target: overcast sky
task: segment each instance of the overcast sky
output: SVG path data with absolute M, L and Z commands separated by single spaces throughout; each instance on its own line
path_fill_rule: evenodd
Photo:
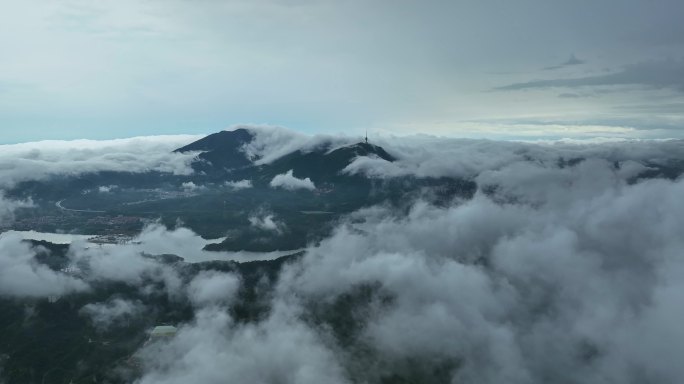
M 331 132 L 386 134 L 427 133 L 452 136 L 528 139 L 612 137 L 647 138 L 684 137 L 684 3 L 680 0 L 578 0 L 574 1 L 506 0 L 415 1 L 401 0 L 259 0 L 140 0 L 92 1 L 0 0 L 0 142 L 6 143 L 41 139 L 108 138 L 155 134 L 210 133 L 241 123 L 280 125 L 308 133 Z

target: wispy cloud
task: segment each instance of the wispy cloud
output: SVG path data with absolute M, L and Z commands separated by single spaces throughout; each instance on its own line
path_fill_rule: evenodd
M 656 89 L 669 88 L 684 93 L 684 60 L 668 59 L 670 60 L 649 61 L 627 66 L 615 72 L 603 75 L 570 78 L 539 80 L 511 84 L 495 88 L 495 90 L 506 91 L 546 88 L 574 88 L 604 86 L 612 86 L 633 85 Z
M 572 66 L 580 65 L 585 63 L 585 61 L 577 58 L 573 53 L 568 60 L 560 64 L 552 66 L 546 67 L 545 66 L 544 70 L 554 70 Z

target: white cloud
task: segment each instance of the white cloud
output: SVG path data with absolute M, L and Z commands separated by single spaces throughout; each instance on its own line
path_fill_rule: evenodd
M 415 136 L 379 138 L 375 144 L 381 145 L 398 160 L 394 162 L 388 162 L 380 159 L 359 157 L 342 171 L 351 174 L 363 174 L 373 177 L 384 178 L 411 175 L 419 177 L 449 177 L 472 178 L 486 171 L 500 170 L 513 164 L 533 162 L 548 168 L 558 168 L 558 160 L 586 159 L 593 158 L 613 162 L 624 163 L 634 170 L 635 162 L 639 164 L 650 163 L 663 165 L 672 160 L 684 159 L 684 140 L 627 140 L 603 142 L 563 141 L 552 141 L 532 143 L 501 141 L 443 138 L 424 135 Z
M 247 377 L 253 381 L 274 382 L 276 376 L 265 375 L 258 361 L 288 361 L 285 381 L 307 382 L 307 378 L 295 378 L 305 360 L 306 371 L 331 375 L 335 381 L 374 382 L 390 375 L 420 375 L 420 379 L 472 383 L 540 383 L 552 381 L 585 382 L 620 382 L 653 381 L 675 384 L 684 373 L 675 358 L 683 353 L 684 337 L 677 320 L 682 314 L 679 293 L 684 267 L 680 256 L 683 243 L 684 209 L 679 201 L 684 189 L 684 181 L 648 180 L 629 185 L 625 180 L 633 171 L 622 173 L 606 160 L 595 159 L 561 169 L 519 163 L 481 175 L 483 184 L 495 183 L 501 186 L 492 196 L 480 192 L 472 199 L 445 208 L 418 201 L 406 214 L 384 206 L 358 211 L 328 239 L 309 249 L 300 263 L 289 266 L 281 276 L 271 303 L 273 310 L 266 319 L 240 326 L 218 308 L 198 312 L 196 321 L 183 327 L 183 336 L 158 349 L 142 351 L 148 365 L 142 382 L 172 382 L 197 379 L 208 382 L 233 377 Z M 341 326 L 316 320 L 315 307 L 334 312 L 337 308 L 324 306 L 343 296 L 345 304 L 358 286 L 375 287 L 375 294 L 346 309 L 356 316 L 356 336 L 342 344 L 329 333 L 330 327 Z M 303 347 L 286 353 L 271 344 L 276 338 L 281 344 L 295 342 Z M 279 364 L 268 364 L 268 372 L 279 372 Z M 320 359 L 312 360 L 312 350 Z
M 360 211 L 353 225 L 343 227 L 318 247 L 309 250 L 302 263 L 281 277 L 279 300 L 295 296 L 303 303 L 328 302 L 364 284 L 377 284 L 381 293 L 390 297 L 389 304 L 369 311 L 356 342 L 374 351 L 377 361 L 359 362 L 350 357 L 357 370 L 350 375 L 361 382 L 384 370 L 402 371 L 402 362 L 409 361 L 424 373 L 438 368 L 441 361 L 454 364 L 446 379 L 466 383 L 539 383 L 551 381 L 586 382 L 634 382 L 634 378 L 675 384 L 684 373 L 678 363 L 663 357 L 683 354 L 684 336 L 672 318 L 682 314 L 674 292 L 681 286 L 684 212 L 678 198 L 684 191 L 684 181 L 649 180 L 631 186 L 616 176 L 607 162 L 589 163 L 556 177 L 551 173 L 509 172 L 502 196 L 514 193 L 522 199 L 499 203 L 483 194 L 445 209 L 421 203 L 415 205 L 406 216 L 385 208 Z
M 86 271 L 84 278 L 89 281 L 102 282 L 119 282 L 138 287 L 143 291 L 157 290 L 157 283 L 163 283 L 163 289 L 171 298 L 179 295 L 182 282 L 175 270 L 169 265 L 162 264 L 151 258 L 143 256 L 141 252 L 133 248 L 123 246 L 107 247 L 86 247 L 82 244 L 74 243 L 70 248 L 70 257 L 74 265 Z
M 17 209 L 26 208 L 32 208 L 36 206 L 31 199 L 22 200 L 18 200 L 10 199 L 6 198 L 2 190 L 0 190 L 0 225 L 14 220 L 14 214 Z
M 141 383 L 208 382 L 377 382 L 392 375 L 407 376 L 419 373 L 423 382 L 442 372 L 435 380 L 468 383 L 625 382 L 679 383 L 684 371 L 677 358 L 684 355 L 684 335 L 681 331 L 683 275 L 684 180 L 632 180 L 650 165 L 665 165 L 684 159 L 683 141 L 629 141 L 594 144 L 558 142 L 540 144 L 413 137 L 378 140 L 398 159 L 395 163 L 359 159 L 347 170 L 378 176 L 463 177 L 477 182 L 479 189 L 471 200 L 457 200 L 446 206 L 435 206 L 420 200 L 399 211 L 387 206 L 370 207 L 351 214 L 328 239 L 308 248 L 302 260 L 287 267 L 279 277 L 275 291 L 266 296 L 272 308 L 263 318 L 247 323 L 236 323 L 229 314 L 241 283 L 236 275 L 204 272 L 187 284 L 173 267 L 139 255 L 143 251 L 150 254 L 173 253 L 193 261 L 232 258 L 231 254 L 200 251 L 209 242 L 184 227 L 170 230 L 158 224 L 147 226 L 132 244 L 83 250 L 84 243 L 73 244 L 70 255 L 76 264 L 83 263 L 86 281 L 122 281 L 148 290 L 162 281 L 170 296 L 189 299 L 196 307 L 195 320 L 181 325 L 179 333 L 167 343 L 146 346 L 139 354 L 146 368 Z M 7 297 L 43 297 L 85 290 L 87 283 L 34 263 L 32 250 L 14 238 L 0 238 L 0 292 Z M 341 298 L 351 305 L 343 314 L 356 317 L 350 339 L 341 341 L 334 332 L 335 325 L 315 310 L 332 310 L 330 304 Z M 257 212 L 249 224 L 265 229 L 279 228 L 277 219 L 268 212 Z M 272 186 L 313 185 L 310 180 L 294 178 L 292 171 L 274 178 Z M 121 313 L 115 304 L 94 304 L 93 313 L 109 313 L 107 319 Z M 365 286 L 372 292 L 357 303 L 348 298 Z
M 628 166 L 633 170 L 647 163 L 664 164 L 671 159 L 684 159 L 684 140 L 627 140 L 595 141 L 569 140 L 534 142 L 512 142 L 448 138 L 424 135 L 402 137 L 377 137 L 372 142 L 383 147 L 398 160 L 391 162 L 372 157 L 358 157 L 342 171 L 349 174 L 362 174 L 379 178 L 413 175 L 419 177 L 452 177 L 473 178 L 486 171 L 498 170 L 516 163 L 533 161 L 549 167 L 556 166 L 559 159 L 598 158 Z M 179 174 L 190 174 L 194 154 L 175 154 L 170 151 L 199 138 L 195 136 L 157 136 L 116 140 L 94 141 L 88 140 L 30 143 L 0 146 L 0 187 L 9 188 L 21 181 L 43 179 L 55 175 L 68 175 L 109 170 L 139 172 L 154 170 Z M 309 151 L 315 148 L 334 148 L 355 142 L 360 139 L 341 136 L 306 136 L 280 127 L 242 126 L 255 133 L 255 139 L 243 148 L 247 154 L 257 160 L 256 164 L 266 164 L 294 151 Z M 311 183 L 292 177 L 286 173 L 275 177 L 271 185 L 286 188 L 299 188 L 314 189 Z M 225 186 L 235 189 L 247 188 L 252 185 L 250 180 L 226 181 Z M 183 187 L 190 190 L 202 187 L 188 181 Z M 103 186 L 103 192 L 112 186 Z
M 295 190 L 300 189 L 315 190 L 315 186 L 313 182 L 308 177 L 303 179 L 296 178 L 293 174 L 293 170 L 289 170 L 289 171 L 283 174 L 276 175 L 271 181 L 269 185 L 273 188 L 282 188 L 288 190 Z
M 311 136 L 302 134 L 286 128 L 275 126 L 242 125 L 233 127 L 231 129 L 244 128 L 249 129 L 254 135 L 253 140 L 242 148 L 246 155 L 258 165 L 268 164 L 278 159 L 283 156 L 296 151 L 301 151 L 305 153 L 317 148 L 324 147 L 339 146 L 356 142 L 360 140 L 337 135 L 317 135 Z
M 198 306 L 214 305 L 219 304 L 225 305 L 231 303 L 237 294 L 241 283 L 239 277 L 233 274 L 208 271 L 209 272 L 202 272 L 195 277 L 190 283 L 188 287 L 188 295 L 192 303 Z
M 103 278 L 140 283 L 139 276 L 156 267 L 152 260 L 144 258 L 140 259 L 139 255 L 144 252 L 150 255 L 172 254 L 182 257 L 185 262 L 193 263 L 216 260 L 231 260 L 241 262 L 260 260 L 271 260 L 291 253 L 291 251 L 259 252 L 218 252 L 202 250 L 206 245 L 221 242 L 224 238 L 209 240 L 203 238 L 188 228 L 181 227 L 173 229 L 169 229 L 158 223 L 153 223 L 144 227 L 140 234 L 127 243 L 101 247 L 94 247 L 81 238 L 75 241 L 70 248 L 77 259 L 84 257 L 97 264 L 97 270 L 102 270 Z
M 277 306 L 264 321 L 251 324 L 235 324 L 228 314 L 216 307 L 200 310 L 194 322 L 182 327 L 176 336 L 166 344 L 153 344 L 138 353 L 144 363 L 145 375 L 138 381 L 142 384 L 181 383 L 193 382 L 212 383 L 236 382 L 309 384 L 328 383 L 347 383 L 341 366 L 337 364 L 334 353 L 326 345 L 325 340 L 303 322 L 287 307 Z
M 107 330 L 113 327 L 124 326 L 141 315 L 145 311 L 145 306 L 139 301 L 132 301 L 119 298 L 114 298 L 106 302 L 90 303 L 81 308 L 80 313 L 89 317 L 95 327 L 101 330 Z
M 277 220 L 276 216 L 274 214 L 260 210 L 248 218 L 249 223 L 253 227 L 261 230 L 274 232 L 279 234 L 282 233 L 285 228 L 285 224 L 282 222 Z
M 251 180 L 240 180 L 238 181 L 226 181 L 224 184 L 225 186 L 234 190 L 239 190 L 252 188 L 253 186 Z
M 5 234 L 0 237 L 0 296 L 16 298 L 46 298 L 52 296 L 59 297 L 70 293 L 87 291 L 89 287 L 86 283 L 69 275 L 54 271 L 44 265 L 37 262 L 34 258 L 37 251 L 25 243 L 18 234 Z
M 107 171 L 139 172 L 156 171 L 183 175 L 192 174 L 191 162 L 196 154 L 190 153 L 183 154 L 171 152 L 177 148 L 199 138 L 198 136 L 181 135 L 177 136 L 162 136 L 140 137 L 125 139 L 96 141 L 92 140 L 57 141 L 46 141 L 6 145 L 0 145 L 0 187 L 9 188 L 22 181 L 39 180 L 58 175 L 72 175 L 92 172 Z
M 206 189 L 206 187 L 201 185 L 198 185 L 191 181 L 187 182 L 183 182 L 181 185 L 185 192 L 195 192 L 201 190 Z
M 481 188 L 471 200 L 460 200 L 445 208 L 418 201 L 405 212 L 386 207 L 372 207 L 355 212 L 319 245 L 310 247 L 301 261 L 286 268 L 271 295 L 268 316 L 248 323 L 236 323 L 229 314 L 241 282 L 236 275 L 204 271 L 186 285 L 171 268 L 139 256 L 139 252 L 196 255 L 206 242 L 187 229 L 168 230 L 159 225 L 148 226 L 133 245 L 78 251 L 91 258 L 88 264 L 92 277 L 145 286 L 146 279 L 164 282 L 171 295 L 186 295 L 196 308 L 194 321 L 180 325 L 180 332 L 166 343 L 148 345 L 138 352 L 145 368 L 140 383 L 217 382 L 235 379 L 258 382 L 375 382 L 390 375 L 416 375 L 428 381 L 441 371 L 439 380 L 468 383 L 540 383 L 552 381 L 585 382 L 624 382 L 647 381 L 674 383 L 684 374 L 675 357 L 684 354 L 684 338 L 677 320 L 682 315 L 679 295 L 684 268 L 680 255 L 684 244 L 683 180 L 642 180 L 632 184 L 630 178 L 644 170 L 643 161 L 660 163 L 677 154 L 679 142 L 625 143 L 591 146 L 472 142 L 473 147 L 451 161 L 462 162 L 459 172 L 471 172 Z M 351 296 L 360 287 L 372 287 L 371 294 L 347 310 L 358 320 L 350 340 L 341 342 L 330 330 L 337 326 L 316 315 L 315 308 L 336 311 L 325 306 Z M 265 213 L 254 216 L 251 225 L 277 227 L 275 218 Z M 565 158 L 589 157 L 574 166 L 558 166 L 559 153 Z M 451 171 L 435 162 L 431 172 Z
M 98 188 L 98 192 L 101 193 L 109 193 L 113 191 L 115 189 L 119 187 L 115 185 L 109 185 L 107 186 L 101 186 Z
M 394 136 L 378 135 L 370 140 L 372 144 L 381 146 L 398 160 L 391 162 L 375 157 L 358 157 L 342 171 L 348 174 L 361 174 L 377 178 L 387 178 L 404 176 L 473 178 L 486 171 L 498 170 L 516 163 L 535 162 L 545 167 L 556 168 L 560 160 L 585 159 L 594 158 L 621 164 L 621 172 L 626 166 L 633 171 L 647 163 L 665 165 L 668 161 L 684 159 L 684 140 L 630 140 L 622 138 L 601 138 L 524 141 L 499 141 L 422 135 Z M 305 152 L 323 148 L 329 150 L 358 142 L 361 138 L 330 135 L 320 135 L 308 136 L 280 127 L 254 126 L 235 126 L 247 129 L 254 133 L 254 140 L 243 148 L 247 155 L 255 159 L 258 165 L 268 164 L 285 155 L 297 151 Z

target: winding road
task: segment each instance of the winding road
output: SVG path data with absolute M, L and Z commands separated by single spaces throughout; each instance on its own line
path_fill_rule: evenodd
M 55 205 L 60 209 L 66 211 L 76 212 L 91 213 L 106 213 L 106 211 L 92 210 L 84 210 L 72 209 L 64 207 L 62 204 L 65 199 L 63 199 L 55 203 Z

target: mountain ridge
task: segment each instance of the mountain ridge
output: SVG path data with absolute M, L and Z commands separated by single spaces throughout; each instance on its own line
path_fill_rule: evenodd
M 247 144 L 253 140 L 254 134 L 247 129 L 242 128 L 231 131 L 221 131 L 207 136 L 173 151 L 175 153 L 182 153 L 194 151 L 202 151 L 197 157 L 201 162 L 195 162 L 196 170 L 206 171 L 210 167 L 233 168 L 238 168 L 252 165 L 252 162 L 242 150 L 243 146 Z M 206 164 L 211 166 L 207 167 Z
M 315 181 L 330 181 L 341 178 L 358 178 L 358 176 L 343 175 L 341 171 L 359 157 L 376 157 L 391 162 L 396 161 L 395 157 L 391 155 L 382 147 L 366 142 L 361 142 L 335 147 L 328 145 L 322 145 L 309 150 L 296 149 L 265 164 L 256 164 L 244 153 L 244 146 L 252 142 L 257 134 L 243 128 L 230 131 L 223 131 L 209 135 L 174 151 L 178 153 L 193 151 L 201 151 L 192 167 L 201 174 L 211 175 L 215 178 L 232 177 L 238 177 L 259 180 L 264 180 L 292 170 L 297 177 L 308 177 Z

